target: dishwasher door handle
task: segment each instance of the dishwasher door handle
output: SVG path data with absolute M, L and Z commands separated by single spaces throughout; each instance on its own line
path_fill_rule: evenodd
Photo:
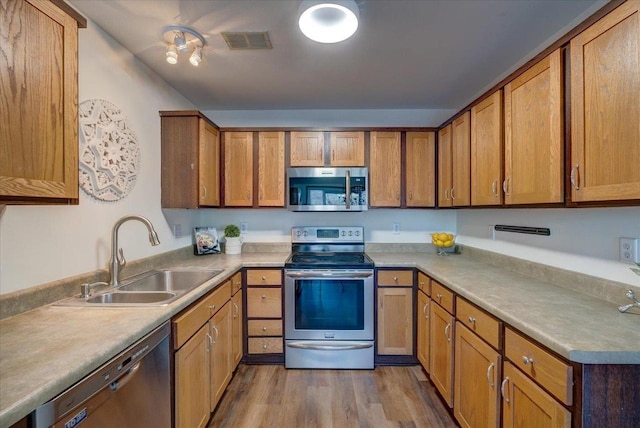
M 118 379 L 113 382 L 109 385 L 109 389 L 114 392 L 115 392 L 119 389 L 127 384 L 138 372 L 141 365 L 142 361 L 140 361 L 132 367 L 122 376 Z

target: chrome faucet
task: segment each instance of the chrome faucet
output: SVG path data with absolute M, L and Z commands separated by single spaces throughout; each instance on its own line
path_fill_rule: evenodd
M 624 313 L 625 312 L 631 308 L 635 306 L 640 308 L 640 301 L 637 299 L 633 290 L 628 290 L 625 295 L 628 298 L 633 301 L 632 303 L 625 305 L 619 307 L 619 311 Z
M 147 227 L 149 234 L 149 240 L 152 246 L 156 246 L 160 244 L 158 236 L 151 222 L 145 217 L 137 215 L 130 215 L 121 218 L 115 223 L 112 230 L 111 253 L 111 258 L 109 262 L 109 270 L 110 276 L 109 287 L 115 287 L 119 286 L 119 277 L 120 269 L 126 266 L 126 261 L 123 254 L 123 250 L 118 247 L 118 230 L 122 224 L 130 220 L 136 220 L 141 222 Z

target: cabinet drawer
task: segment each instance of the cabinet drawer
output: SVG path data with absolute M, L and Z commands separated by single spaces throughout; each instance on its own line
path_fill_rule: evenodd
M 500 351 L 500 322 L 492 316 L 480 309 L 472 305 L 464 299 L 456 297 L 456 316 L 459 321 L 468 328 L 479 336 L 496 349 Z
M 512 330 L 506 327 L 505 332 L 505 356 L 516 366 L 566 405 L 572 405 L 573 401 L 572 390 L 572 383 L 573 371 L 572 367 L 542 348 L 516 333 Z
M 204 324 L 231 298 L 231 281 L 227 281 L 212 292 L 206 295 L 193 304 L 174 319 L 173 324 L 174 347 L 176 350 Z
M 247 318 L 282 318 L 282 309 L 281 288 L 247 288 Z
M 454 293 L 433 279 L 431 282 L 431 298 L 437 303 L 450 313 L 454 315 Z
M 282 285 L 282 271 L 279 269 L 251 269 L 246 271 L 246 277 L 247 285 L 250 286 L 279 285 Z
M 248 350 L 249 354 L 264 354 L 279 353 L 283 353 L 283 341 L 282 337 L 275 337 L 271 338 L 248 338 Z
M 239 291 L 242 287 L 242 277 L 241 272 L 238 272 L 232 276 L 230 280 L 231 282 L 231 295 L 235 295 L 237 291 Z
M 387 271 L 378 271 L 378 286 L 413 286 L 413 271 L 409 270 L 389 270 Z
M 418 272 L 418 288 L 428 296 L 431 296 L 431 278 L 430 278 L 422 272 Z
M 278 319 L 276 320 L 248 320 L 248 336 L 282 336 L 283 332 L 282 319 Z

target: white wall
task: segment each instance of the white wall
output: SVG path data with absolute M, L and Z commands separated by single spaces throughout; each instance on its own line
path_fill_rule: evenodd
M 8 206 L 0 215 L 0 293 L 2 294 L 74 275 L 108 267 L 111 227 L 117 219 L 128 214 L 139 214 L 148 217 L 154 224 L 160 237 L 161 246 L 150 247 L 144 226 L 136 222 L 126 223 L 120 230 L 121 244 L 128 259 L 133 260 L 188 245 L 191 241 L 189 237 L 174 241 L 160 206 L 160 127 L 159 110 L 193 109 L 193 105 L 93 23 L 89 20 L 87 28 L 79 31 L 79 102 L 91 99 L 105 99 L 118 106 L 127 117 L 136 134 L 141 152 L 141 168 L 136 185 L 129 195 L 116 203 L 97 202 L 80 191 L 79 206 Z M 192 212 L 181 213 L 182 223 L 189 223 L 189 219 L 196 215 Z
M 457 218 L 458 242 L 471 246 L 509 255 L 599 277 L 634 285 L 640 287 L 640 277 L 630 270 L 631 265 L 618 261 L 619 249 L 619 237 L 631 237 L 640 238 L 640 207 L 621 207 L 619 208 L 497 209 L 459 210 Z M 489 226 L 497 224 L 543 227 L 549 228 L 552 234 L 548 237 L 504 232 L 496 232 L 494 241 L 490 237 Z

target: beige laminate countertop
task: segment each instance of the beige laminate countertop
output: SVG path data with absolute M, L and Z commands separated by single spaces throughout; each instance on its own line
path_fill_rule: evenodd
M 236 256 L 218 255 L 192 258 L 160 267 L 215 269 L 225 269 L 221 274 L 167 306 L 142 308 L 94 308 L 46 306 L 0 321 L 0 427 L 8 427 L 45 402 L 56 396 L 215 287 L 243 267 L 282 267 L 289 253 L 245 253 Z M 405 267 L 418 268 L 456 292 L 569 360 L 583 363 L 606 364 L 640 364 L 640 313 L 620 314 L 614 304 L 478 261 L 464 255 L 439 257 L 432 253 L 395 253 L 367 252 L 378 267 Z

